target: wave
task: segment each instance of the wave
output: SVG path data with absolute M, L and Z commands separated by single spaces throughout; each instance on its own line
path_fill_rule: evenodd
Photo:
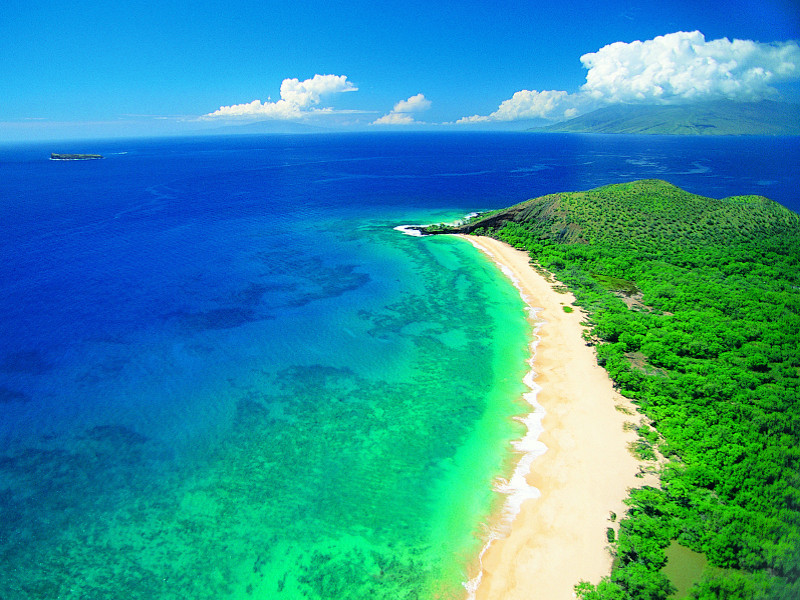
M 420 228 L 428 227 L 435 224 L 418 225 L 402 225 L 394 227 L 393 229 L 407 235 L 418 237 L 422 237 L 424 235 L 420 230 Z M 438 223 L 435 225 L 442 225 L 455 227 L 463 224 L 470 219 L 476 217 L 481 213 L 475 212 L 470 212 L 463 217 L 455 221 L 443 223 Z
M 523 380 L 529 391 L 522 395 L 531 408 L 531 412 L 516 419 L 526 427 L 526 432 L 521 439 L 512 441 L 512 446 L 521 456 L 509 479 L 497 478 L 494 487 L 495 491 L 506 496 L 502 509 L 500 520 L 489 528 L 486 542 L 478 555 L 479 572 L 463 584 L 469 600 L 474 600 L 483 576 L 483 557 L 495 541 L 506 537 L 513 522 L 519 513 L 522 505 L 526 500 L 539 498 L 541 494 L 540 490 L 526 482 L 534 460 L 548 451 L 546 445 L 538 439 L 543 430 L 542 421 L 547 412 L 537 400 L 538 393 L 542 388 L 535 381 L 537 374 L 535 370 L 536 353 L 539 341 L 538 332 L 546 322 L 537 317 L 539 310 L 531 305 L 531 300 L 524 292 L 518 280 L 508 268 L 496 262 L 501 270 L 519 291 L 520 295 L 527 306 L 526 310 L 529 314 L 529 320 L 533 321 L 533 339 L 530 345 L 529 369 Z

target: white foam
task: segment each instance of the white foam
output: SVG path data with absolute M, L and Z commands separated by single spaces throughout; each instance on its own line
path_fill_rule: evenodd
M 455 227 L 462 225 L 470 219 L 479 215 L 480 213 L 476 212 L 472 212 L 453 222 L 422 225 L 403 225 L 394 227 L 393 229 L 401 232 L 407 235 L 418 237 L 425 235 L 416 228 L 424 228 L 433 225 L 441 225 Z
M 467 592 L 468 600 L 474 600 L 483 577 L 483 557 L 494 541 L 505 537 L 525 500 L 539 498 L 542 492 L 527 482 L 533 461 L 547 451 L 546 445 L 538 439 L 543 430 L 542 420 L 546 412 L 537 400 L 538 391 L 542 389 L 535 381 L 537 374 L 534 368 L 537 348 L 539 340 L 538 331 L 547 322 L 537 319 L 537 313 L 543 309 L 532 307 L 532 299 L 525 292 L 519 280 L 509 268 L 501 263 L 494 254 L 485 248 L 478 248 L 489 256 L 516 288 L 525 304 L 530 320 L 534 322 L 533 333 L 533 340 L 530 345 L 530 357 L 527 362 L 530 368 L 523 380 L 530 390 L 522 395 L 531 408 L 531 412 L 516 419 L 525 425 L 526 432 L 521 439 L 512 441 L 513 448 L 521 455 L 509 480 L 498 478 L 493 486 L 496 491 L 507 496 L 503 505 L 501 521 L 488 530 L 485 543 L 478 556 L 479 569 L 477 574 L 462 584 Z M 394 228 L 409 235 L 423 235 L 418 231 L 405 229 L 413 226 L 400 226 Z M 466 219 L 476 214 L 470 214 Z
M 537 348 L 539 340 L 538 333 L 545 322 L 537 319 L 538 309 L 532 307 L 518 280 L 508 268 L 498 262 L 490 252 L 482 250 L 489 255 L 516 287 L 522 298 L 528 306 L 529 318 L 534 321 L 533 340 L 530 345 L 531 353 L 528 363 L 530 369 L 524 377 L 524 384 L 531 389 L 522 396 L 531 407 L 531 412 L 517 419 L 525 425 L 526 432 L 521 439 L 512 442 L 513 447 L 521 456 L 509 480 L 500 478 L 495 482 L 494 490 L 506 496 L 500 522 L 493 525 L 487 535 L 487 540 L 478 556 L 479 572 L 463 584 L 469 600 L 474 600 L 483 576 L 483 557 L 494 541 L 505 537 L 525 500 L 540 498 L 541 492 L 526 481 L 534 460 L 546 452 L 548 448 L 538 439 L 543 430 L 542 420 L 546 413 L 537 400 L 538 391 L 542 388 L 534 382 L 537 374 L 534 368 Z
M 421 237 L 423 235 L 422 232 L 415 228 L 420 227 L 426 227 L 422 225 L 402 225 L 392 228 L 395 230 L 402 232 L 403 234 L 417 237 Z

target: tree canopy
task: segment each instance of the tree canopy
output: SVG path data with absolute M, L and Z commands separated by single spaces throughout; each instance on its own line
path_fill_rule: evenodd
M 800 405 L 800 216 L 773 201 L 757 196 L 740 196 L 718 200 L 694 195 L 660 180 L 646 180 L 602 187 L 584 192 L 552 194 L 474 218 L 460 227 L 434 230 L 490 235 L 530 252 L 532 261 L 569 287 L 588 314 L 589 341 L 596 344 L 598 361 L 606 368 L 621 393 L 632 399 L 654 427 L 640 426 L 637 451 L 642 458 L 662 457 L 661 486 L 632 490 L 614 548 L 615 560 L 611 575 L 596 586 L 582 584 L 576 589 L 583 600 L 654 600 L 667 598 L 673 589 L 661 570 L 670 540 L 705 554 L 712 567 L 690 593 L 690 599 L 800 598 Z

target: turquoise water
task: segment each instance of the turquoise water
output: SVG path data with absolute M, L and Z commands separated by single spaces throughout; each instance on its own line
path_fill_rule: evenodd
M 584 189 L 626 178 L 661 176 L 697 192 L 720 196 L 759 190 L 782 201 L 793 198 L 796 141 L 695 141 L 683 146 L 671 140 L 567 136 L 415 135 L 260 137 L 105 142 L 79 151 L 103 153 L 105 161 L 49 162 L 50 146 L 0 147 L 0 418 L 0 599 L 461 598 L 503 498 L 492 490 L 497 477 L 510 475 L 515 457 L 510 443 L 525 433 L 517 417 L 530 409 L 522 400 L 531 332 L 519 294 L 488 260 L 461 239 L 408 237 L 392 229 L 399 224 L 444 221 L 560 189 Z
M 486 260 L 461 240 L 414 238 L 395 231 L 396 219 L 355 217 L 352 210 L 323 209 L 312 202 L 266 216 L 260 207 L 229 216 L 232 199 L 217 181 L 217 200 L 227 204 L 225 213 L 198 196 L 207 190 L 207 181 L 168 182 L 131 206 L 78 212 L 73 227 L 40 233 L 36 244 L 50 244 L 50 256 L 27 238 L 28 249 L 50 260 L 24 290 L 31 302 L 52 306 L 59 315 L 17 309 L 19 318 L 51 326 L 49 347 L 31 333 L 3 358 L 7 416 L 2 463 L 2 596 L 28 598 L 459 598 L 485 535 L 482 526 L 498 504 L 492 481 L 511 466 L 509 440 L 521 434 L 512 417 L 519 413 L 528 336 L 519 295 Z M 407 210 L 395 215 L 450 218 L 459 212 Z M 240 178 L 236 192 L 259 189 L 258 177 Z M 45 298 L 45 291 L 62 286 L 61 298 Z M 188 211 L 173 203 L 204 201 Z
M 156 438 L 146 438 L 127 426 L 99 425 L 67 441 L 58 436 L 13 455 L 14 491 L 23 489 L 37 500 L 35 504 L 17 503 L 20 530 L 36 537 L 20 540 L 13 546 L 15 570 L 4 575 L 5 585 L 27 591 L 31 597 L 222 598 L 373 598 L 460 597 L 467 569 L 481 547 L 481 524 L 497 501 L 490 492 L 493 478 L 506 467 L 509 440 L 520 433 L 509 417 L 523 411 L 518 402 L 527 341 L 517 292 L 462 241 L 414 239 L 377 224 L 364 235 L 385 254 L 409 264 L 403 279 L 415 283 L 395 292 L 389 305 L 365 300 L 349 307 L 323 298 L 283 317 L 250 326 L 246 336 L 266 341 L 289 335 L 282 348 L 257 354 L 219 391 L 202 401 L 217 404 L 212 447 L 188 450 L 171 440 L 174 422 L 150 430 L 168 429 Z M 228 329 L 204 334 L 202 344 L 218 349 L 232 343 Z M 321 285 L 338 285 L 342 274 L 323 271 Z M 282 365 L 274 354 L 292 349 Z M 34 532 L 23 523 L 37 520 Z M 205 431 L 186 440 L 212 436 Z

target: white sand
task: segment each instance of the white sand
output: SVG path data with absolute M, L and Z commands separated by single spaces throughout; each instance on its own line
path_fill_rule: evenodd
M 534 368 L 537 374 L 535 381 L 541 388 L 536 399 L 546 412 L 542 422 L 544 430 L 539 439 L 546 445 L 548 451 L 534 460 L 528 482 L 542 493 L 540 497 L 526 500 L 505 538 L 493 542 L 483 556 L 481 580 L 476 596 L 477 600 L 569 600 L 575 598 L 573 586 L 583 579 L 595 583 L 610 573 L 611 557 L 607 549 L 606 528 L 616 525 L 609 520 L 610 511 L 623 516 L 629 488 L 641 486 L 645 481 L 635 477 L 640 464 L 626 449 L 636 434 L 622 430 L 624 422 L 638 420 L 615 409 L 615 404 L 631 408 L 630 404 L 616 392 L 605 370 L 597 364 L 594 350 L 581 338 L 583 313 L 578 307 L 571 313 L 564 312 L 563 305 L 569 305 L 575 300 L 571 294 L 561 294 L 530 266 L 528 254 L 487 237 L 458 236 L 470 242 L 511 273 L 528 304 L 541 310 L 536 317 L 545 322 L 540 329 Z

